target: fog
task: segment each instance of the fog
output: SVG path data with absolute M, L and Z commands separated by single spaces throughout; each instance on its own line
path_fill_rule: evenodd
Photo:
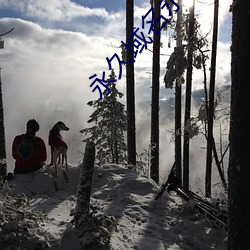
M 82 13 L 82 9 L 77 9 L 75 16 L 69 13 L 64 17 L 59 13 L 53 17 L 51 13 L 46 11 L 47 7 L 43 5 L 45 16 L 38 14 L 42 12 L 28 13 L 22 8 L 20 9 L 27 20 L 16 18 L 0 18 L 0 30 L 4 32 L 14 27 L 14 31 L 4 37 L 5 47 L 0 53 L 0 61 L 3 97 L 8 171 L 12 171 L 14 167 L 14 162 L 11 155 L 11 147 L 14 137 L 18 134 L 25 133 L 27 120 L 36 119 L 40 125 L 40 129 L 37 134 L 44 139 L 48 152 L 48 162 L 50 158 L 48 144 L 48 134 L 53 125 L 60 120 L 66 123 L 70 130 L 61 134 L 69 146 L 69 164 L 76 165 L 81 161 L 84 148 L 83 135 L 78 132 L 88 125 L 87 121 L 94 110 L 87 105 L 88 101 L 99 98 L 98 92 L 92 92 L 90 76 L 97 74 L 100 78 L 104 70 L 107 76 L 109 71 L 106 57 L 110 57 L 115 53 L 120 54 L 119 44 L 125 40 L 125 11 L 121 10 L 114 13 L 108 13 L 103 9 L 95 13 L 90 11 Z M 145 51 L 138 56 L 135 63 L 136 99 L 136 119 L 137 153 L 139 154 L 143 149 L 147 149 L 150 141 L 150 115 L 152 56 L 151 51 Z M 171 105 L 161 105 L 160 116 L 160 180 L 164 181 L 174 160 L 174 144 L 172 140 L 174 111 Z M 217 88 L 230 84 L 230 42 L 227 36 L 220 31 L 221 40 L 218 44 L 217 77 Z M 192 147 L 190 164 L 198 176 L 192 174 L 192 184 L 200 177 L 199 186 L 203 186 L 205 162 L 205 140 L 200 137 L 191 142 Z M 162 101 L 168 100 L 174 96 L 174 90 L 165 89 L 163 81 L 167 59 L 174 46 L 174 40 L 171 49 L 166 46 L 168 40 L 167 34 L 163 34 L 161 38 L 162 43 L 160 99 Z M 142 15 L 149 9 L 149 4 L 135 6 L 135 23 L 139 27 Z M 193 89 L 198 91 L 203 89 L 203 72 L 195 71 L 193 75 L 194 82 Z M 228 21 L 230 17 L 225 7 L 220 13 L 220 26 L 222 30 L 228 30 Z M 206 29 L 211 31 L 211 14 L 206 11 L 200 11 L 203 24 L 207 20 Z M 118 90 L 125 94 L 125 82 L 126 70 L 122 67 L 122 77 L 116 84 Z M 78 15 L 88 15 L 93 18 L 81 22 L 76 19 Z M 120 74 L 118 64 L 112 65 L 117 75 Z M 200 101 L 197 101 L 191 112 L 195 113 Z M 5 1 L 1 6 L 14 4 L 14 1 L 9 2 Z M 99 17 L 103 19 L 103 23 L 94 19 Z M 73 10 L 71 4 L 67 11 Z M 125 104 L 126 96 L 121 101 Z M 183 96 L 185 93 L 185 88 L 183 88 Z M 63 3 L 71 3 L 70 0 Z

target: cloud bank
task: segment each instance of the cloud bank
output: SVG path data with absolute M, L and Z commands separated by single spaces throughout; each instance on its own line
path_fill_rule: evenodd
M 105 57 L 110 57 L 115 53 L 120 54 L 119 46 L 122 40 L 125 41 L 125 10 L 109 12 L 103 8 L 89 8 L 68 0 L 58 1 L 54 0 L 47 4 L 29 0 L 25 1 L 3 0 L 0 4 L 0 9 L 11 9 L 20 15 L 16 17 L 1 17 L 0 22 L 0 32 L 8 30 L 14 27 L 14 31 L 5 37 L 5 48 L 0 51 L 1 55 L 2 81 L 7 145 L 8 163 L 9 170 L 13 169 L 13 162 L 10 151 L 13 138 L 16 134 L 25 132 L 25 125 L 28 119 L 33 118 L 37 119 L 41 125 L 41 129 L 38 134 L 47 142 L 48 131 L 58 120 L 62 120 L 70 127 L 70 131 L 63 134 L 71 149 L 71 159 L 72 163 L 79 161 L 78 150 L 83 151 L 82 136 L 78 131 L 84 127 L 92 111 L 87 105 L 87 101 L 99 98 L 98 92 L 91 92 L 89 76 L 96 74 L 101 77 L 103 71 L 108 72 L 108 65 Z M 151 94 L 152 52 L 144 50 L 135 61 L 136 101 L 145 105 L 136 105 L 137 138 L 142 145 L 138 145 L 138 150 L 146 148 L 149 142 L 150 134 L 150 104 Z M 218 45 L 218 58 L 217 79 L 218 87 L 230 83 L 230 41 L 223 39 Z M 166 122 L 166 126 L 161 127 L 161 168 L 166 172 L 168 166 L 172 165 L 173 151 L 168 130 L 173 130 L 173 125 Z M 165 89 L 163 78 L 168 57 L 173 48 L 167 48 L 168 38 L 164 33 L 161 38 L 163 44 L 161 62 L 161 82 L 160 99 L 165 100 L 174 94 L 174 90 Z M 135 24 L 139 27 L 141 23 L 141 16 L 149 10 L 150 4 L 135 5 Z M 209 5 L 209 11 L 205 9 L 201 11 L 200 17 L 211 30 L 212 9 Z M 194 71 L 194 81 L 193 90 L 198 90 L 203 88 L 202 72 Z M 227 24 L 230 16 L 225 7 L 220 22 L 221 32 L 228 27 Z M 125 81 L 126 71 L 124 67 L 122 79 L 117 82 L 117 88 L 125 94 Z M 114 65 L 116 74 L 118 74 L 118 65 Z M 145 121 L 145 111 L 148 117 Z M 125 98 L 121 101 L 125 103 Z

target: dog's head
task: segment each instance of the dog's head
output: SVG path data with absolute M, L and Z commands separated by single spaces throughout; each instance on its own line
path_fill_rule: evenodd
M 57 122 L 54 126 L 54 128 L 58 129 L 59 131 L 64 130 L 64 131 L 68 131 L 70 129 L 61 121 Z

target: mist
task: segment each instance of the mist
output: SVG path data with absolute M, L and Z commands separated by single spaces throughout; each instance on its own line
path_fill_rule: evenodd
M 87 105 L 87 101 L 99 99 L 99 92 L 92 92 L 90 77 L 95 74 L 101 77 L 103 71 L 109 72 L 106 57 L 111 57 L 114 53 L 121 54 L 119 47 L 125 35 L 125 13 L 123 9 L 113 13 L 108 13 L 102 8 L 94 18 L 86 19 L 78 19 L 69 13 L 63 19 L 63 15 L 52 17 L 39 16 L 40 12 L 34 13 L 22 12 L 27 20 L 16 18 L 0 18 L 0 31 L 5 31 L 14 28 L 13 32 L 4 37 L 5 47 L 1 52 L 0 61 L 4 109 L 4 115 L 8 171 L 14 171 L 14 161 L 11 154 L 12 141 L 16 135 L 25 133 L 27 120 L 36 119 L 41 125 L 37 135 L 44 139 L 47 147 L 48 157 L 47 164 L 50 160 L 48 141 L 48 135 L 49 131 L 57 121 L 63 121 L 71 129 L 66 132 L 62 130 L 62 135 L 69 147 L 69 164 L 75 166 L 81 161 L 84 148 L 83 139 L 85 135 L 78 133 L 82 129 L 91 125 L 86 122 L 94 110 Z M 135 61 L 136 101 L 136 122 L 137 154 L 148 147 L 150 140 L 150 132 L 152 52 L 144 50 Z M 161 61 L 160 114 L 160 181 L 164 182 L 174 161 L 174 143 L 171 139 L 173 132 L 174 109 L 171 100 L 174 95 L 174 90 L 166 89 L 163 82 L 168 57 L 175 45 L 170 48 L 166 46 L 168 42 L 168 35 L 164 33 L 161 38 L 163 44 Z M 205 151 L 206 141 L 200 137 L 191 141 L 191 154 L 190 165 L 194 174 L 190 176 L 192 186 L 199 177 L 201 184 L 194 184 L 198 187 L 203 186 L 205 163 Z M 230 42 L 223 40 L 218 44 L 218 54 L 217 87 L 222 87 L 230 83 Z M 141 26 L 141 17 L 149 8 L 149 4 L 143 4 L 135 7 L 135 22 L 137 26 Z M 193 91 L 203 90 L 203 72 L 195 71 L 193 75 L 194 82 Z M 122 77 L 116 84 L 118 90 L 125 94 L 121 101 L 125 104 L 126 96 L 125 77 L 126 71 L 123 66 Z M 220 27 L 228 30 L 229 15 L 224 10 L 220 14 Z M 212 16 L 206 8 L 199 17 L 206 23 L 208 31 L 210 22 L 207 18 Z M 195 99 L 193 109 L 195 113 L 200 102 Z M 118 76 L 119 70 L 118 64 L 113 64 L 114 71 Z M 60 22 L 54 18 L 61 17 Z M 45 13 L 47 6 L 43 6 Z M 72 7 L 64 9 L 70 11 Z M 183 87 L 183 96 L 186 91 Z M 88 12 L 90 16 L 95 14 Z M 84 14 L 80 11 L 79 16 Z M 98 19 L 99 15 L 103 22 Z M 206 14 L 202 19 L 202 14 Z

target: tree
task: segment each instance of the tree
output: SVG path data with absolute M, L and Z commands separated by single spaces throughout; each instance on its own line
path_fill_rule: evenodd
M 178 178 L 182 181 L 181 142 L 182 131 L 181 124 L 181 94 L 181 86 L 185 81 L 183 77 L 185 71 L 187 68 L 187 74 L 186 81 L 187 79 L 186 94 L 185 119 L 183 147 L 183 183 L 185 188 L 189 188 L 189 140 L 198 134 L 198 129 L 195 123 L 196 118 L 190 116 L 191 104 L 192 70 L 193 66 L 197 69 L 203 69 L 204 75 L 204 85 L 206 85 L 206 71 L 205 62 L 208 57 L 204 53 L 209 50 L 202 51 L 209 45 L 207 39 L 202 34 L 200 30 L 200 24 L 194 16 L 194 5 L 190 9 L 191 14 L 182 14 L 179 9 L 177 16 L 177 21 L 172 20 L 172 28 L 174 27 L 176 35 L 177 44 L 167 63 L 167 70 L 164 79 L 166 88 L 173 88 L 175 83 L 176 88 L 175 109 L 175 158 Z M 183 4 L 181 2 L 177 4 Z
M 82 249 L 99 249 L 105 245 L 109 243 L 112 230 L 116 227 L 114 218 L 100 213 L 100 211 L 93 211 L 93 205 L 91 208 L 91 198 L 90 200 L 91 193 L 92 181 L 94 169 L 95 151 L 95 146 L 93 142 L 87 142 L 86 144 L 84 157 L 80 172 L 78 188 L 76 194 L 77 197 L 76 206 L 74 210 L 74 221 L 75 225 L 76 233 L 81 243 Z M 89 210 L 92 208 L 92 211 Z
M 2 90 L 1 71 L 1 67 L 0 70 L 0 176 L 5 177 L 7 173 L 7 166 L 6 151 L 5 136 L 4 117 L 3 103 L 2 94 Z M 0 34 L 0 49 L 3 49 L 4 47 L 4 40 L 1 39 L 1 36 L 4 36 L 8 34 L 14 30 L 14 28 L 12 28 L 12 29 L 4 33 Z
M 87 142 L 95 142 L 97 152 L 96 156 L 97 162 L 101 165 L 105 163 L 116 163 L 116 164 L 125 162 L 125 154 L 127 149 L 126 145 L 124 141 L 124 134 L 127 128 L 127 116 L 123 104 L 118 101 L 118 98 L 122 98 L 123 94 L 116 89 L 116 84 L 113 82 L 108 82 L 106 85 L 110 88 L 111 92 L 109 96 L 104 98 L 93 101 L 88 102 L 88 105 L 96 109 L 91 115 L 87 123 L 96 123 L 93 127 L 83 129 L 79 132 L 87 134 L 91 134 L 91 137 L 87 138 L 82 141 Z M 112 70 L 108 80 L 115 80 L 116 78 L 114 70 Z
M 211 197 L 211 185 L 212 163 L 212 153 L 214 141 L 213 134 L 213 129 L 214 107 L 214 97 L 215 87 L 216 65 L 217 48 L 218 26 L 218 18 L 219 4 L 219 0 L 215 0 L 214 3 L 214 20 L 213 29 L 212 48 L 211 59 L 210 80 L 209 96 L 208 115 L 208 126 L 207 143 L 207 147 L 206 168 L 205 189 L 205 193 L 207 197 Z
M 193 62 L 193 53 L 194 49 L 193 44 L 194 36 L 195 18 L 194 14 L 195 4 L 195 0 L 193 0 L 193 3 L 189 10 L 190 14 L 189 19 L 188 42 L 189 44 L 188 49 L 187 62 L 188 62 L 186 78 L 186 90 L 185 111 L 185 117 L 184 119 L 185 123 L 185 127 L 189 126 L 191 121 L 190 119 L 191 105 L 192 82 Z M 189 189 L 189 145 L 190 137 L 188 129 L 184 129 L 184 133 L 183 152 L 183 186 L 187 189 Z
M 180 182 L 182 182 L 182 162 L 181 143 L 181 115 L 182 117 L 181 110 L 181 102 L 182 88 L 180 79 L 176 79 L 175 96 L 175 154 L 176 172 L 178 179 L 179 177 Z M 178 4 L 180 7 L 180 9 L 177 14 L 177 18 L 176 29 L 177 37 L 176 42 L 177 48 L 182 47 L 182 36 L 181 32 L 182 28 L 182 0 L 178 0 Z
M 182 77 L 187 65 L 187 62 L 185 57 L 186 49 L 182 44 L 182 17 L 183 19 L 182 12 L 182 0 L 178 0 L 178 6 L 180 6 L 177 15 L 177 19 L 175 27 L 176 33 L 176 46 L 167 63 L 167 69 L 166 73 L 164 77 L 164 81 L 166 88 L 173 88 L 175 82 L 175 141 L 175 152 L 176 174 L 178 178 L 182 183 L 182 167 L 181 160 L 182 156 L 181 151 L 181 91 L 181 85 L 183 82 L 183 77 Z M 169 5 L 172 6 L 174 5 Z M 171 22 L 172 24 L 172 19 Z
M 159 90 L 160 80 L 159 82 L 160 76 L 160 31 L 158 35 L 155 31 L 153 37 L 153 63 L 152 86 L 152 92 L 151 115 L 151 160 L 150 175 L 153 180 L 157 183 L 159 182 Z M 160 16 L 160 10 L 161 10 L 159 1 L 154 0 L 154 23 Z M 160 22 L 156 22 L 154 29 L 157 31 L 161 30 L 160 29 Z
M 228 250 L 245 250 L 250 249 L 250 239 L 249 235 L 250 225 L 250 217 L 249 213 L 250 209 L 250 166 L 250 131 L 249 127 L 250 123 L 250 109 L 249 100 L 250 86 L 249 82 L 250 76 L 250 65 L 249 61 L 250 55 L 250 35 L 249 31 L 250 23 L 250 17 L 249 13 L 250 9 L 250 0 L 234 0 L 231 7 L 232 13 L 232 21 L 231 72 L 232 81 L 231 92 L 230 136 L 230 152 L 228 174 L 229 184 L 228 207 Z
M 1 70 L 0 73 L 0 176 L 5 177 L 7 173 L 7 169 L 6 154 L 5 136 L 4 118 L 3 102 L 2 97 L 2 87 L 1 74 Z
M 128 158 L 128 164 L 131 165 L 136 165 L 136 136 L 135 113 L 135 105 L 134 74 L 134 63 L 128 63 L 126 66 L 126 88 L 127 110 L 127 136 Z M 126 0 L 126 41 L 127 39 L 128 41 L 131 36 L 131 31 L 133 30 L 134 26 L 134 1 L 132 0 Z M 126 58 L 128 62 L 132 61 L 134 60 L 133 45 L 132 43 L 130 46 L 131 50 L 126 50 Z M 133 41 L 133 36 L 132 39 Z

